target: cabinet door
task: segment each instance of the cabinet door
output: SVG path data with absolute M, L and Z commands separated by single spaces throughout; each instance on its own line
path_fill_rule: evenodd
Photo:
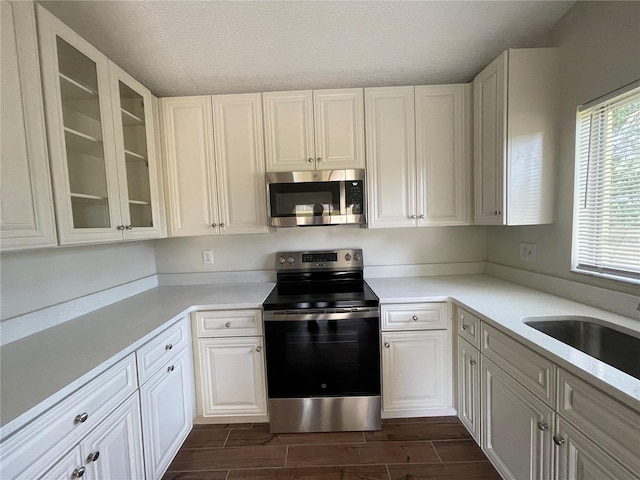
M 480 355 L 478 350 L 462 338 L 458 337 L 457 356 L 457 376 L 458 416 L 462 422 L 472 435 L 478 444 L 481 444 L 480 433 Z
M 504 169 L 506 150 L 506 113 L 507 91 L 506 85 L 508 60 L 508 53 L 506 52 L 497 58 L 480 73 L 474 80 L 474 161 L 475 183 L 475 224 L 503 224 L 504 214 L 503 208 Z
M 86 463 L 87 477 L 91 479 L 144 479 L 144 465 L 142 449 L 142 438 L 140 417 L 139 397 L 137 391 L 83 440 L 81 444 L 82 457 Z
M 267 233 L 264 145 L 263 138 L 261 94 L 257 94 L 223 95 L 213 96 L 213 107 L 216 167 L 220 216 L 220 230 L 222 234 Z
M 554 479 L 562 480 L 637 480 L 639 476 L 634 476 L 617 461 L 602 450 L 590 439 L 560 417 L 557 417 L 556 432 L 553 438 L 556 452 L 555 471 Z
M 45 130 L 44 113 L 37 46 L 34 6 L 32 2 L 10 2 L 2 0 L 0 4 L 1 38 L 1 81 L 0 97 L 2 118 L 1 122 L 0 161 L 0 248 L 4 251 L 57 245 L 54 223 L 53 204 Z
M 463 225 L 469 223 L 470 183 L 471 162 L 470 145 L 470 85 L 415 86 L 417 189 L 417 212 L 419 225 Z
M 38 6 L 38 23 L 40 39 L 43 84 L 59 240 L 61 244 L 71 244 L 118 240 L 123 238 L 122 233 L 117 227 L 121 225 L 121 217 L 114 135 L 113 115 L 107 58 L 42 7 Z
M 200 394 L 199 402 L 203 416 L 249 415 L 261 415 L 266 413 L 265 369 L 261 337 L 238 337 L 234 338 L 204 338 L 198 340 L 200 375 Z
M 189 236 L 218 234 L 218 209 L 216 197 L 211 97 L 207 96 L 161 98 L 164 142 L 164 153 L 169 215 L 169 236 Z
M 146 475 L 146 479 L 159 479 L 164 473 L 190 431 L 192 427 L 193 414 L 192 410 L 193 400 L 193 372 L 189 355 L 189 349 L 185 348 L 179 353 L 164 367 L 146 383 L 140 388 L 144 454 Z
M 383 350 L 382 355 L 382 380 L 383 418 L 403 416 L 441 415 L 453 414 L 452 403 L 451 337 L 447 330 L 382 333 Z
M 313 91 L 315 134 L 316 154 L 316 170 L 347 169 L 361 169 L 365 168 L 364 149 L 364 123 L 363 88 L 353 89 L 321 90 Z
M 492 362 L 483 356 L 482 360 L 482 445 L 483 449 L 503 478 L 518 480 L 548 479 L 551 477 L 553 416 L 553 410 L 528 391 Z
M 83 461 L 81 453 L 80 447 L 76 446 L 67 454 L 61 459 L 49 470 L 43 475 L 37 478 L 40 480 L 74 480 L 85 475 L 86 470 L 86 466 Z
M 313 118 L 313 102 L 312 91 L 276 92 L 263 93 L 266 165 L 269 172 L 314 170 L 316 162 L 315 152 Z
M 416 177 L 415 142 L 414 87 L 365 88 L 365 100 L 367 151 L 368 223 L 370 228 L 399 227 L 412 226 L 416 224 Z
M 161 235 L 159 188 L 159 176 L 157 158 L 155 147 L 154 116 L 153 108 L 154 98 L 146 88 L 114 64 L 109 64 L 111 91 L 113 95 L 116 150 L 118 165 L 119 188 L 121 199 L 121 222 L 125 226 L 124 239 L 156 238 Z

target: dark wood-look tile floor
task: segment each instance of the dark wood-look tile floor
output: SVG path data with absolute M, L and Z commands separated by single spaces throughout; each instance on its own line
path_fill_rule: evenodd
M 270 434 L 268 424 L 199 425 L 195 426 L 162 480 L 430 480 L 500 480 L 499 475 L 456 417 L 423 418 L 383 420 L 382 430 L 375 432 L 351 432 L 284 434 Z

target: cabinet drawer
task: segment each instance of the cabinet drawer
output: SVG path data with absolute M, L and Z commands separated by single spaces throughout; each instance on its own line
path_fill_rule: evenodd
M 235 310 L 213 311 L 201 311 L 194 314 L 196 325 L 196 329 L 198 337 L 220 337 L 243 336 L 258 336 L 262 335 L 262 319 L 261 310 L 256 309 L 254 310 Z
M 457 309 L 457 334 L 466 340 L 478 349 L 480 349 L 480 327 L 481 321 L 478 317 L 459 307 Z
M 448 309 L 446 303 L 419 303 L 415 304 L 403 304 L 381 305 L 382 330 L 416 330 L 439 329 L 447 329 L 448 325 Z
M 559 368 L 558 385 L 557 412 L 589 437 L 594 443 L 603 447 L 609 454 L 628 467 L 631 471 L 640 472 L 640 414 L 606 395 L 602 392 L 571 374 Z
M 185 317 L 181 320 L 158 335 L 136 351 L 139 380 L 140 386 L 144 383 L 168 360 L 190 342 L 190 336 L 189 325 Z
M 135 357 L 132 353 L 127 357 L 98 376 L 37 418 L 2 444 L 2 460 L 0 468 L 0 478 L 36 478 L 37 474 L 48 469 L 70 448 L 89 432 L 123 401 L 137 390 Z
M 481 352 L 495 362 L 504 370 L 546 403 L 550 405 L 554 405 L 555 383 L 555 364 L 499 331 L 489 326 L 485 323 L 481 323 Z

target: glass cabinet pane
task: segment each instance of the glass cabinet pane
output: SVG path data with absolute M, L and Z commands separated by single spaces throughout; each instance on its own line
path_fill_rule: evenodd
M 109 204 L 101 116 L 96 63 L 57 36 L 57 46 L 60 88 L 62 104 L 62 110 L 73 223 L 74 228 L 110 228 Z
M 130 217 L 130 222 L 133 227 L 153 227 L 153 218 L 151 204 L 150 178 L 145 119 L 145 106 L 143 97 L 125 84 L 120 81 L 118 82 L 123 130 L 128 196 L 128 205 Z

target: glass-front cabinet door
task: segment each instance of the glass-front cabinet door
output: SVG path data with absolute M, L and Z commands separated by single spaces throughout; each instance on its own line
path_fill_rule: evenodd
M 150 238 L 159 236 L 160 232 L 158 207 L 159 203 L 158 182 L 154 137 L 154 107 L 155 99 L 147 89 L 117 66 L 110 63 L 111 90 L 114 94 L 113 101 L 115 109 L 114 119 L 116 148 L 121 202 L 121 216 L 124 229 L 124 238 Z
M 94 243 L 126 239 L 159 237 L 160 233 L 157 223 L 158 194 L 157 189 L 158 180 L 155 164 L 153 97 L 150 92 L 111 62 L 100 52 L 43 8 L 37 6 L 44 96 L 50 149 L 52 178 L 60 244 Z

